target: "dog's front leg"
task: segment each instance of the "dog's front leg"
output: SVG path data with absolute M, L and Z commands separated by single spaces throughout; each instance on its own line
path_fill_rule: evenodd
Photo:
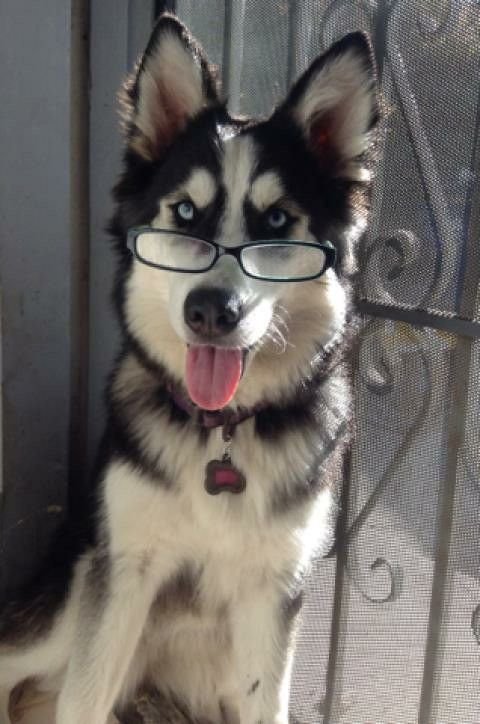
M 287 724 L 291 668 L 293 652 L 293 615 L 278 593 L 263 590 L 246 602 L 242 602 L 232 616 L 234 629 L 235 655 L 237 680 L 240 684 L 240 722 L 247 724 Z
M 56 724 L 105 724 L 118 696 L 138 643 L 153 599 L 162 581 L 170 574 L 173 565 L 170 560 L 163 571 L 136 556 L 119 555 L 112 559 L 107 557 L 94 560 L 85 580 L 73 651 L 66 674 L 66 678 L 58 700 Z

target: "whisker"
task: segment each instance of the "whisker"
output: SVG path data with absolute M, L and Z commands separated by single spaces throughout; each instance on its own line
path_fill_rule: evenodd
M 280 353 L 284 353 L 289 346 L 294 346 L 289 342 L 288 337 L 289 326 L 285 316 L 290 316 L 289 311 L 280 305 L 277 306 L 271 320 L 269 329 L 265 337 L 270 340 Z

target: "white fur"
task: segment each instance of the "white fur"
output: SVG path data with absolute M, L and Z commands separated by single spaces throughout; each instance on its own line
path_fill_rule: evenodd
M 276 204 L 281 199 L 284 194 L 283 186 L 278 174 L 272 171 L 268 171 L 256 177 L 251 186 L 250 197 L 255 206 L 260 210 L 265 210 L 270 206 Z
M 294 110 L 294 116 L 308 139 L 313 124 L 326 113 L 333 113 L 334 121 L 331 128 L 336 148 L 341 154 L 343 159 L 347 162 L 356 158 L 366 150 L 369 140 L 367 132 L 371 116 L 374 97 L 372 90 L 372 81 L 365 69 L 363 60 L 355 51 L 348 51 L 324 65 L 310 81 L 306 91 Z M 343 169 L 343 173 L 354 173 L 358 180 L 364 180 L 366 171 L 353 168 L 347 164 Z
M 242 379 L 236 394 L 236 402 L 242 406 L 251 406 L 260 394 L 268 399 L 279 400 L 290 390 L 294 389 L 297 380 L 310 374 L 312 360 L 315 356 L 315 340 L 325 347 L 334 342 L 343 328 L 347 306 L 345 292 L 334 273 L 329 271 L 318 281 L 289 285 L 281 299 L 282 310 L 278 313 L 284 317 L 288 329 L 285 347 L 280 348 L 273 342 L 266 342 L 252 359 L 248 377 Z M 274 364 L 275 374 L 271 373 Z
M 261 502 L 265 495 L 265 470 L 271 460 L 251 459 L 251 425 L 235 440 L 235 453 L 246 467 L 249 483 L 245 496 L 205 496 L 200 478 L 205 463 L 216 447 L 171 459 L 168 469 L 176 469 L 180 493 L 173 496 L 126 464 L 110 464 L 104 485 L 108 529 L 111 534 L 110 552 L 115 566 L 110 572 L 109 596 L 102 616 L 95 625 L 95 635 L 88 644 L 94 610 L 82 609 L 80 600 L 91 553 L 77 567 L 68 603 L 51 635 L 28 652 L 0 659 L 0 684 L 8 689 L 27 674 L 53 679 L 66 668 L 66 678 L 58 704 L 57 724 L 84 724 L 87 711 L 89 724 L 104 724 L 121 687 L 125 699 L 152 663 L 160 687 L 183 694 L 201 716 L 215 716 L 211 703 L 222 699 L 238 712 L 242 724 L 261 720 L 272 723 L 283 705 L 278 697 L 287 695 L 275 685 L 283 670 L 283 648 L 276 649 L 278 619 L 276 609 L 283 586 L 305 568 L 318 540 L 318 531 L 326 531 L 331 502 L 329 490 L 325 490 L 311 509 L 300 508 L 295 518 L 270 520 L 266 527 L 266 512 Z M 149 609 L 156 592 L 184 560 L 194 560 L 202 571 L 201 588 L 202 612 L 201 617 L 169 619 L 166 627 L 145 630 Z M 216 612 L 221 608 L 236 611 L 231 637 L 225 640 L 224 665 L 218 667 Z M 300 462 L 306 450 L 300 439 L 293 440 L 291 453 Z M 244 694 L 259 677 L 262 681 L 259 696 L 248 698 Z M 75 622 L 83 613 L 83 625 L 79 630 Z M 206 674 L 216 666 L 215 680 Z M 172 447 L 171 456 L 178 456 L 178 448 Z
M 243 208 L 244 201 L 251 188 L 252 178 L 256 161 L 255 150 L 252 140 L 248 137 L 238 137 L 224 143 L 223 181 L 228 193 L 227 203 L 219 239 L 224 246 L 242 244 L 246 237 L 246 232 Z
M 168 197 L 162 204 L 160 218 L 153 220 L 156 222 L 161 220 L 164 213 L 164 204 L 183 200 L 184 197 L 190 198 L 198 209 L 202 209 L 209 205 L 213 200 L 217 189 L 217 185 L 213 176 L 206 169 L 200 168 L 195 168 L 183 185 L 182 183 L 172 197 Z
M 169 142 L 176 133 L 184 128 L 188 120 L 196 114 L 205 106 L 200 63 L 183 45 L 175 35 L 164 33 L 157 47 L 146 61 L 144 70 L 139 79 L 139 100 L 134 122 L 139 132 L 134 138 L 132 145 L 138 153 L 148 160 L 154 158 L 159 139 L 164 138 Z

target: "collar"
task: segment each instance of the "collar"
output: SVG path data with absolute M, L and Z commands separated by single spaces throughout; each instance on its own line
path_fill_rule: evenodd
M 166 386 L 172 402 L 175 406 L 187 414 L 196 425 L 208 429 L 221 427 L 224 442 L 232 439 L 236 426 L 247 419 L 272 406 L 272 403 L 259 403 L 249 408 L 239 408 L 235 411 L 229 408 L 211 411 L 201 409 L 184 394 L 179 385 L 169 381 Z M 345 337 L 344 330 L 340 338 L 328 348 L 323 350 L 323 356 L 321 364 L 311 379 L 317 384 L 344 358 L 344 347 L 350 345 L 345 345 Z M 349 317 L 352 333 L 357 332 L 358 323 L 352 324 L 353 320 Z M 306 391 L 307 397 L 311 395 Z M 337 356 L 340 349 L 340 357 Z
M 201 409 L 182 393 L 178 386 L 172 385 L 168 385 L 168 390 L 171 396 L 173 403 L 184 412 L 198 425 L 205 428 L 210 429 L 217 427 L 222 427 L 222 433 L 224 441 L 229 441 L 232 437 L 236 426 L 247 419 L 253 417 L 259 412 L 267 407 L 267 405 L 258 404 L 249 408 L 239 408 L 235 411 L 229 408 L 211 411 Z

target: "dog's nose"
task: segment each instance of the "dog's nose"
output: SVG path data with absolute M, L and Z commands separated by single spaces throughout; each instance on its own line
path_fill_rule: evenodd
M 197 334 L 209 338 L 219 337 L 227 334 L 235 328 L 242 317 L 241 301 L 237 295 L 227 290 L 219 288 L 200 287 L 193 290 L 187 295 L 184 305 L 184 316 L 186 324 Z

